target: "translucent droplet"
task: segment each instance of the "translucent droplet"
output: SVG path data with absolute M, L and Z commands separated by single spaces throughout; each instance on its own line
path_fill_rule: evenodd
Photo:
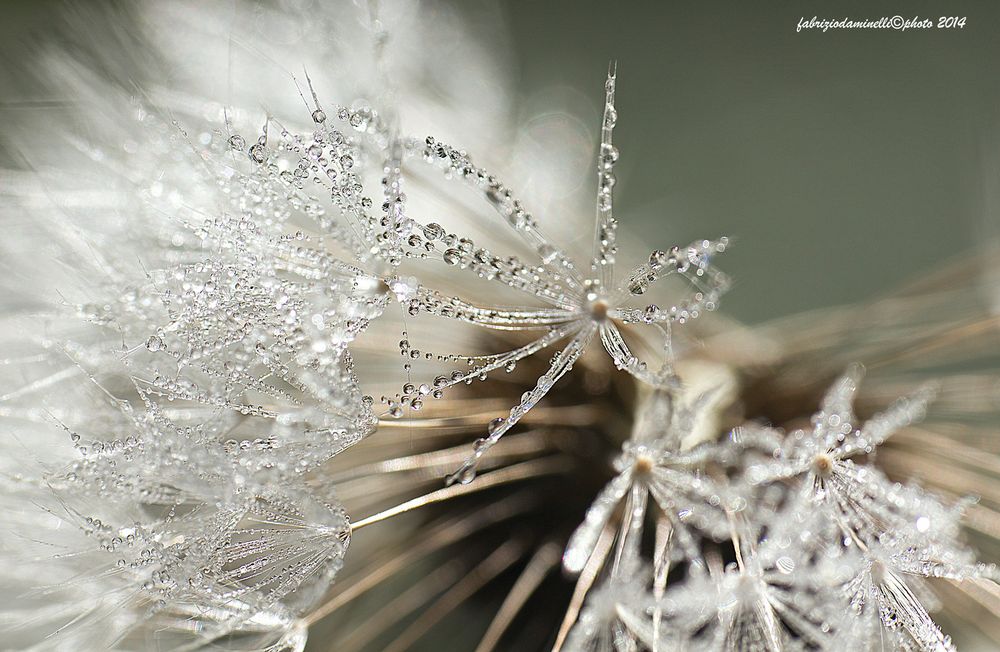
M 149 337 L 145 344 L 146 348 L 150 351 L 155 352 L 161 350 L 163 347 L 163 342 L 161 338 L 157 334 Z
M 491 421 L 488 425 L 487 432 L 491 435 L 495 433 L 498 430 L 505 424 L 506 420 L 504 417 L 497 417 Z
M 430 223 L 423 227 L 424 236 L 430 241 L 442 239 L 445 235 L 445 231 L 443 227 L 436 223 Z
M 312 118 L 315 123 L 320 124 L 326 121 L 326 115 L 324 111 L 320 109 L 316 109 L 316 110 L 312 112 Z
M 352 127 L 360 131 L 365 129 L 367 126 L 367 117 L 366 112 L 360 110 L 351 114 L 349 121 Z
M 558 254 L 558 251 L 551 245 L 546 243 L 539 246 L 537 251 L 543 263 L 548 264 L 554 260 Z
M 610 170 L 618 160 L 619 156 L 619 152 L 617 148 L 608 143 L 601 144 L 600 159 L 600 164 L 603 169 Z
M 476 471 L 474 463 L 466 462 L 460 469 L 447 478 L 447 484 L 453 484 L 456 482 L 460 484 L 466 485 L 470 483 L 475 479 Z
M 260 143 L 256 143 L 249 148 L 248 154 L 251 159 L 257 163 L 263 163 L 266 159 L 266 154 L 264 146 Z
M 707 251 L 693 247 L 689 247 L 687 254 L 688 260 L 697 267 L 703 269 L 707 267 L 710 261 Z
M 776 561 L 775 565 L 780 572 L 784 574 L 791 574 L 795 569 L 796 564 L 793 559 L 787 556 L 783 556 Z

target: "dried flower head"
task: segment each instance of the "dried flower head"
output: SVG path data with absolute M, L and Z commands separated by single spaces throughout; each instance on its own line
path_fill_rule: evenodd
M 447 645 L 485 652 L 504 648 L 629 652 L 679 650 L 954 650 L 953 639 L 933 617 L 939 592 L 986 611 L 990 628 L 1000 623 L 996 565 L 979 563 L 972 544 L 995 554 L 1000 530 L 997 468 L 986 436 L 1000 411 L 986 388 L 998 378 L 992 359 L 983 357 L 977 374 L 957 372 L 960 354 L 979 355 L 997 334 L 996 314 L 932 284 L 904 293 L 890 304 L 848 309 L 750 330 L 722 320 L 688 323 L 715 308 L 730 282 L 714 265 L 727 238 L 664 248 L 622 276 L 617 273 L 618 241 L 614 199 L 617 67 L 608 71 L 597 155 L 596 218 L 589 260 L 582 264 L 562 242 L 558 220 L 536 218 L 507 185 L 437 137 L 409 136 L 411 124 L 425 125 L 414 106 L 444 114 L 443 103 L 420 91 L 411 67 L 451 62 L 433 43 L 479 52 L 454 24 L 428 22 L 402 7 L 255 8 L 250 15 L 291 25 L 311 44 L 318 31 L 338 34 L 311 72 L 332 62 L 349 69 L 333 96 L 345 102 L 362 88 L 370 98 L 327 105 L 318 89 L 326 85 L 281 73 L 294 93 L 282 94 L 264 113 L 244 101 L 196 98 L 207 89 L 126 91 L 64 55 L 53 55 L 49 72 L 88 110 L 92 136 L 31 147 L 57 156 L 51 187 L 40 188 L 42 173 L 26 169 L 9 173 L 24 182 L 5 196 L 4 216 L 18 213 L 32 218 L 4 247 L 14 268 L 39 272 L 6 290 L 0 411 L 9 432 L 0 458 L 1 503 L 9 526 L 0 532 L 1 573 L 11 595 L 1 603 L 5 641 L 21 649 L 193 649 L 399 651 Z M 941 320 L 910 328 L 914 313 Z M 37 242 L 52 265 L 32 261 Z M 863 362 L 876 376 L 860 389 Z M 284 104 L 285 94 L 305 104 L 296 112 Z M 479 218 L 483 201 L 496 216 Z

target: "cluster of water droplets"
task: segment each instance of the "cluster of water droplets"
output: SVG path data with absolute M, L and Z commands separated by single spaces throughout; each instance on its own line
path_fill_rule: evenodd
M 540 400 L 573 366 L 595 337 L 600 339 L 616 367 L 647 381 L 652 379 L 645 362 L 634 355 L 615 324 L 682 323 L 716 307 L 721 294 L 728 288 L 728 279 L 713 266 L 712 257 L 726 250 L 728 240 L 701 241 L 686 248 L 655 253 L 617 285 L 614 280 L 616 222 L 613 216 L 614 165 L 619 155 L 611 140 L 618 113 L 614 106 L 615 74 L 607 79 L 598 164 L 597 221 L 590 275 L 544 235 L 542 224 L 501 180 L 475 164 L 468 153 L 428 136 L 421 144 L 396 136 L 391 128 L 384 128 L 364 141 L 375 157 L 383 161 L 383 219 L 374 227 L 376 240 L 392 245 L 377 254 L 394 269 L 408 259 L 433 260 L 524 293 L 527 299 L 524 306 L 506 306 L 449 295 L 420 276 L 390 276 L 387 281 L 409 317 L 439 317 L 488 329 L 525 332 L 534 338 L 527 343 L 499 354 L 475 355 L 423 352 L 405 336 L 401 350 L 407 379 L 395 396 L 381 396 L 384 416 L 399 417 L 421 408 L 427 397 L 438 398 L 454 386 L 487 379 L 495 370 L 511 371 L 520 361 L 553 346 L 560 346 L 549 366 L 506 417 L 494 422 L 451 480 L 472 481 L 478 460 Z M 478 246 L 472 239 L 446 230 L 436 222 L 419 220 L 408 208 L 403 188 L 409 158 L 419 154 L 425 162 L 443 170 L 448 178 L 462 181 L 475 190 L 510 230 L 536 253 L 538 260 L 530 262 Z M 684 279 L 691 288 L 677 303 L 662 307 L 653 303 L 639 310 L 628 306 L 627 302 L 670 274 Z M 464 362 L 468 368 L 453 369 L 432 379 L 412 380 L 412 359 L 439 363 Z
M 832 386 L 808 428 L 789 433 L 755 424 L 740 426 L 728 438 L 684 446 L 700 413 L 713 405 L 705 398 L 685 399 L 676 384 L 667 382 L 641 402 L 635 428 L 613 465 L 617 473 L 596 499 L 565 549 L 563 567 L 590 582 L 599 579 L 567 640 L 572 650 L 612 650 L 614 640 L 642 649 L 663 645 L 696 650 L 884 649 L 930 652 L 954 650 L 954 644 L 929 615 L 936 605 L 925 583 L 930 579 L 1000 579 L 996 564 L 981 564 L 962 540 L 960 517 L 972 498 L 949 505 L 917 486 L 895 483 L 863 459 L 894 433 L 922 418 L 934 393 L 930 385 L 899 401 L 861 425 L 852 408 L 862 369 L 854 366 Z M 655 521 L 652 547 L 643 531 Z
M 295 621 L 323 597 L 339 570 L 350 539 L 350 520 L 334 496 L 311 488 L 307 477 L 340 452 L 374 432 L 378 420 L 358 383 L 351 345 L 395 298 L 382 268 L 364 264 L 374 259 L 392 262 L 392 242 L 374 237 L 382 228 L 357 172 L 365 156 L 318 108 L 312 114 L 314 131 L 300 136 L 269 118 L 253 138 L 227 119 L 191 137 L 185 127 L 141 106 L 134 114 L 137 145 L 126 147 L 130 175 L 140 181 L 128 189 L 137 208 L 114 236 L 143 254 L 141 275 L 108 265 L 106 284 L 91 289 L 104 300 L 67 306 L 82 325 L 58 342 L 62 364 L 81 377 L 86 410 L 57 414 L 76 456 L 48 470 L 43 480 L 19 483 L 10 492 L 45 507 L 48 521 L 36 532 L 39 543 L 57 535 L 68 554 L 41 571 L 64 596 L 69 625 L 52 615 L 60 643 L 76 649 L 105 649 L 152 637 L 163 647 L 251 641 L 262 649 L 301 649 L 306 637 Z M 341 109 L 337 114 L 355 131 L 371 136 L 380 124 L 373 111 Z

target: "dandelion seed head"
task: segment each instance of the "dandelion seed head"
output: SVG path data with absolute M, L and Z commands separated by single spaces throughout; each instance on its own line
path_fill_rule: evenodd
M 32 208 L 61 257 L 78 262 L 83 294 L 43 308 L 45 334 L 29 333 L 15 388 L 2 388 L 2 409 L 46 454 L 43 460 L 2 459 L 3 503 L 26 538 L 2 534 L 2 547 L 24 553 L 2 572 L 38 592 L 28 595 L 54 645 L 70 649 L 208 648 L 301 651 L 313 626 L 344 622 L 348 648 L 410 647 L 462 602 L 518 573 L 483 641 L 500 650 L 518 617 L 536 618 L 532 596 L 557 584 L 566 589 L 567 613 L 551 632 L 565 651 L 871 649 L 885 641 L 903 650 L 950 650 L 953 642 L 932 619 L 923 584 L 937 579 L 994 581 L 997 567 L 979 563 L 962 537 L 961 503 L 891 478 L 872 459 L 925 417 L 936 390 L 925 385 L 866 420 L 855 414 L 864 367 L 852 365 L 827 391 L 810 420 L 798 389 L 764 392 L 793 418 L 750 422 L 726 432 L 752 406 L 753 374 L 710 337 L 685 350 L 686 324 L 717 308 L 731 281 L 715 265 L 730 243 L 726 237 L 659 249 L 622 274 L 615 205 L 617 149 L 616 65 L 605 80 L 590 257 L 573 259 L 548 216 L 477 161 L 495 156 L 474 133 L 462 147 L 404 133 L 415 103 L 391 75 L 389 18 L 376 8 L 358 24 L 371 26 L 372 49 L 351 51 L 381 101 L 329 104 L 307 73 L 293 81 L 306 108 L 271 113 L 177 99 L 137 98 L 104 142 L 77 146 L 111 189 L 87 207 L 105 220 Z M 457 185 L 470 189 L 483 214 L 467 215 Z M 412 198 L 423 191 L 451 210 L 439 214 Z M 572 592 L 551 574 L 560 562 L 575 585 Z M 790 362 L 775 376 L 803 388 Z M 370 624 L 356 628 L 345 613 L 361 613 Z M 122 260 L 139 252 L 138 267 Z

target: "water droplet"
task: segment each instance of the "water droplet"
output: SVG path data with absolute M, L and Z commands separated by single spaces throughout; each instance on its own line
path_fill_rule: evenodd
M 538 247 L 537 251 L 543 263 L 548 264 L 552 262 L 558 255 L 558 250 L 547 242 Z
M 474 463 L 466 462 L 462 467 L 447 479 L 447 484 L 452 484 L 456 482 L 460 484 L 466 485 L 470 483 L 475 479 L 476 471 Z
M 701 247 L 701 248 L 692 246 L 688 248 L 687 255 L 688 261 L 700 269 L 704 269 L 709 265 L 710 259 L 707 247 Z
M 643 279 L 635 279 L 630 283 L 629 288 L 630 293 L 634 295 L 640 295 L 646 292 L 648 287 Z
M 600 157 L 599 161 L 601 166 L 604 170 L 610 170 L 618 160 L 619 156 L 619 150 L 611 144 L 605 143 L 601 145 Z
M 775 565 L 780 572 L 784 574 L 791 574 L 795 569 L 796 564 L 793 559 L 787 556 L 782 556 L 775 563 Z
M 436 223 L 430 223 L 423 227 L 424 236 L 430 241 L 442 239 L 445 235 L 445 231 L 443 227 Z
M 349 122 L 351 126 L 360 131 L 366 129 L 368 120 L 367 112 L 360 110 L 350 115 Z

